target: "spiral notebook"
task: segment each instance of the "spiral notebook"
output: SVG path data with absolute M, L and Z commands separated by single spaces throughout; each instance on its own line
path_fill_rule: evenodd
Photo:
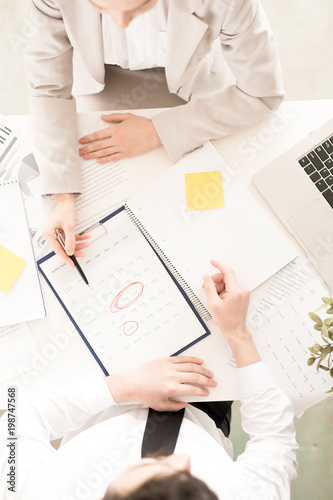
M 16 178 L 0 182 L 0 211 L 1 215 L 0 228 L 0 327 L 12 324 L 35 319 L 45 316 L 45 311 L 36 264 L 34 256 L 22 198 L 19 183 Z

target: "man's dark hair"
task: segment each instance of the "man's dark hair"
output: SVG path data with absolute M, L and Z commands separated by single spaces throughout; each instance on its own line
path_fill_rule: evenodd
M 112 491 L 112 486 L 102 500 L 189 500 L 219 500 L 215 493 L 211 491 L 205 483 L 199 479 L 186 472 L 181 471 L 171 475 L 160 477 L 155 477 L 145 482 L 135 490 L 129 493 L 122 494 L 119 492 Z

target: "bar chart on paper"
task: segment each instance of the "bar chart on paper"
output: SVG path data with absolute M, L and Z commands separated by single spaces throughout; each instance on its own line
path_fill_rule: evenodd
M 0 118 L 0 181 L 8 180 L 15 174 L 18 166 L 18 162 L 20 158 L 19 149 L 19 143 L 17 135 L 13 129 L 9 125 L 5 125 L 4 121 Z

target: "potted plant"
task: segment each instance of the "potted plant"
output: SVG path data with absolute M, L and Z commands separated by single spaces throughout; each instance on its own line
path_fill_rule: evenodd
M 307 365 L 311 366 L 316 363 L 317 371 L 322 370 L 330 372 L 330 375 L 333 379 L 333 363 L 332 359 L 333 345 L 333 300 L 331 296 L 329 297 L 322 297 L 323 304 L 316 311 L 326 308 L 326 313 L 328 316 L 322 320 L 318 315 L 313 312 L 309 312 L 309 317 L 315 322 L 314 329 L 320 332 L 322 342 L 316 343 L 311 347 L 309 347 L 312 356 L 308 359 Z M 333 387 L 327 392 L 333 392 Z

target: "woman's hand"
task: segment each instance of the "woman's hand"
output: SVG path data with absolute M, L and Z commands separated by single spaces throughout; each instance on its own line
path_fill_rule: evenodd
M 80 139 L 80 144 L 88 144 L 80 149 L 80 154 L 85 160 L 96 159 L 98 163 L 105 163 L 115 161 L 119 159 L 131 157 L 144 153 L 163 144 L 160 139 L 151 120 L 146 118 L 129 113 L 115 113 L 108 115 L 102 115 L 101 117 L 104 121 L 116 124 L 112 126 L 87 135 Z
M 91 235 L 75 235 L 75 230 L 76 216 L 74 195 L 70 193 L 62 194 L 55 194 L 55 202 L 52 211 L 44 228 L 43 234 L 54 251 L 57 254 L 70 266 L 74 268 L 74 264 L 68 255 L 74 255 L 76 257 L 80 257 L 84 256 L 83 249 L 89 246 L 89 243 L 85 241 Z M 60 230 L 64 236 L 66 252 L 65 252 L 57 239 L 55 229 Z
M 182 355 L 173 357 L 158 359 L 145 364 L 128 372 L 110 375 L 106 379 L 110 391 L 115 401 L 118 403 L 129 401 L 137 401 L 146 405 L 158 411 L 177 411 L 188 406 L 188 403 L 184 402 L 170 400 L 170 398 L 186 396 L 208 396 L 209 390 L 205 387 L 215 387 L 216 383 L 213 379 L 213 373 L 203 367 L 203 360 L 195 357 Z

